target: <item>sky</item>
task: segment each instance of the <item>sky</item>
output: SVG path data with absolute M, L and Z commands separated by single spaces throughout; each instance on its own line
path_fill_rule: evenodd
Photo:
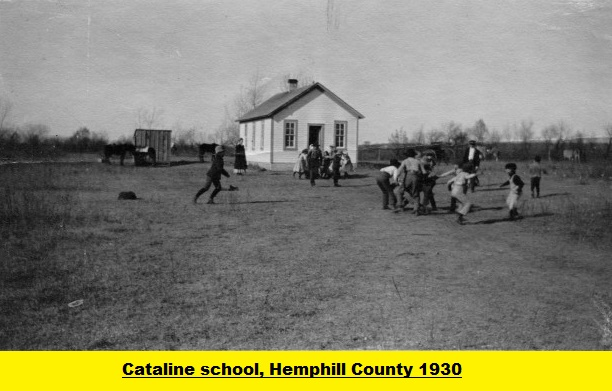
M 268 0 L 84 0 L 76 1 L 42 0 L 0 0 L 0 98 L 13 104 L 8 122 L 17 125 L 36 123 L 49 125 L 52 135 L 69 136 L 82 126 L 107 135 L 110 141 L 133 134 L 139 110 L 162 111 L 160 127 L 178 130 L 193 126 L 210 135 L 224 122 L 225 108 L 257 76 L 269 96 L 280 91 L 285 75 L 300 75 L 321 83 L 366 117 L 360 121 L 360 142 L 386 142 L 395 129 L 404 129 L 409 135 L 422 127 L 426 132 L 452 120 L 468 127 L 483 118 L 489 129 L 501 130 L 531 120 L 537 135 L 543 127 L 560 121 L 587 135 L 604 135 L 604 126 L 612 122 L 612 0 L 312 0 L 308 1 Z

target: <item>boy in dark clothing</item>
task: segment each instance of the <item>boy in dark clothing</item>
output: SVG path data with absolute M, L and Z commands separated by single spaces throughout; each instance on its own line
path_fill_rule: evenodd
M 333 180 L 335 188 L 336 187 L 340 187 L 341 186 L 338 182 L 340 177 L 340 170 L 342 158 L 342 152 L 340 151 L 335 151 L 332 157 L 332 164 L 331 162 Z
M 214 204 L 214 198 L 222 189 L 220 181 L 222 175 L 228 178 L 231 177 L 224 168 L 224 161 L 223 159 L 225 151 L 222 145 L 215 148 L 215 154 L 213 157 L 211 166 L 206 175 L 206 181 L 204 187 L 200 189 L 194 197 L 193 203 L 197 203 L 197 199 L 210 188 L 211 184 L 215 186 L 215 188 L 211 194 L 209 199 L 208 204 Z
M 517 209 L 518 202 L 522 193 L 522 189 L 524 185 L 524 183 L 521 179 L 516 173 L 517 165 L 514 163 L 509 163 L 505 165 L 505 169 L 510 178 L 509 180 L 501 184 L 500 187 L 510 185 L 510 192 L 508 196 L 506 201 L 509 208 L 509 217 L 511 221 L 519 217 Z
M 319 169 L 321 165 L 323 158 L 321 151 L 317 145 L 311 145 L 311 149 L 309 151 L 307 155 L 307 159 L 308 163 L 310 180 L 311 186 L 315 186 L 315 180 L 318 174 Z

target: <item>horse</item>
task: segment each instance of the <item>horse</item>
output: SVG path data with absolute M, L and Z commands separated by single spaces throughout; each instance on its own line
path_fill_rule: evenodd
M 563 150 L 563 159 L 566 160 L 575 161 L 579 163 L 580 163 L 581 155 L 580 150 L 576 149 L 567 149 Z
M 211 144 L 203 143 L 198 146 L 198 154 L 199 160 L 200 162 L 204 162 L 204 154 L 207 152 L 214 154 L 215 152 L 215 148 L 220 144 L 213 143 Z
M 120 156 L 120 165 L 123 165 L 126 153 L 131 153 L 134 157 L 135 149 L 135 145 L 128 143 L 124 143 L 120 144 L 109 144 L 104 147 L 104 159 L 103 161 L 110 164 L 111 163 L 110 159 L 113 155 Z

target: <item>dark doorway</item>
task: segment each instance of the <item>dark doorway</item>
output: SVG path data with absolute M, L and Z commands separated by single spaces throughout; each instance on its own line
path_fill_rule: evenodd
M 322 133 L 323 125 L 309 125 L 308 130 L 309 131 L 308 138 L 308 143 L 309 145 L 313 144 L 321 146 L 322 144 Z

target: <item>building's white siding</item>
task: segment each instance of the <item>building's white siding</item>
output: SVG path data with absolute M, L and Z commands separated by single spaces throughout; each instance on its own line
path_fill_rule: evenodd
M 279 112 L 271 119 L 253 121 L 240 124 L 240 135 L 245 141 L 245 147 L 248 162 L 257 164 L 269 169 L 290 169 L 295 162 L 300 151 L 308 147 L 308 133 L 309 125 L 323 125 L 321 150 L 335 144 L 334 135 L 335 122 L 340 121 L 346 123 L 346 149 L 353 162 L 357 164 L 358 126 L 358 118 L 327 94 L 316 89 L 292 105 Z M 295 148 L 285 148 L 284 127 L 286 121 L 297 121 L 297 131 Z M 262 147 L 261 137 L 262 125 L 264 134 Z
M 253 121 L 240 124 L 240 135 L 244 140 L 245 148 L 247 159 L 247 163 L 258 164 L 265 167 L 271 160 L 271 150 L 270 139 L 272 121 L 269 117 L 261 120 Z

